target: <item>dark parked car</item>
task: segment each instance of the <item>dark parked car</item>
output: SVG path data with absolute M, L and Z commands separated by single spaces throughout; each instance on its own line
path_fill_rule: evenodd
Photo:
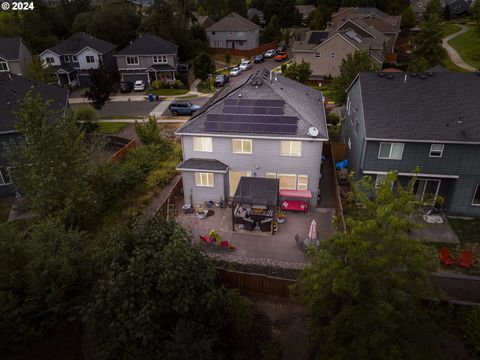
M 191 102 L 187 101 L 173 101 L 169 106 L 169 110 L 173 116 L 182 115 L 188 115 L 190 116 L 200 108 L 200 106 L 192 104 Z
M 259 63 L 264 62 L 265 58 L 263 54 L 261 54 L 254 57 L 254 63 Z
M 229 80 L 229 76 L 224 74 L 219 74 L 221 75 L 217 75 L 214 82 L 214 86 L 217 87 L 221 87 L 225 85 Z
M 277 53 L 281 52 L 285 52 L 286 51 L 286 47 L 282 45 L 278 47 L 277 47 L 276 51 Z
M 132 81 L 124 81 L 119 83 L 121 84 L 120 85 L 119 89 L 121 93 L 128 93 L 132 91 L 134 86 Z

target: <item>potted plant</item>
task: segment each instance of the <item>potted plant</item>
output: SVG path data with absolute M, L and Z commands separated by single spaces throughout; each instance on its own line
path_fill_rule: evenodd
M 278 212 L 276 216 L 277 220 L 278 223 L 281 224 L 285 222 L 286 217 L 285 213 L 281 212 Z

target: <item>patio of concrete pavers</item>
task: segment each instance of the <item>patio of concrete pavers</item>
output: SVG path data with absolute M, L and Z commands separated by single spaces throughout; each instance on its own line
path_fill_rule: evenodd
M 294 236 L 297 234 L 302 238 L 307 237 L 311 221 L 315 219 L 317 225 L 320 241 L 332 235 L 334 231 L 332 224 L 332 219 L 335 213 L 334 209 L 315 209 L 308 214 L 298 213 L 287 213 L 287 217 L 285 223 L 279 225 L 278 233 L 273 234 L 255 231 L 238 230 L 234 232 L 232 229 L 231 209 L 224 209 L 214 208 L 215 214 L 202 220 L 198 219 L 196 214 L 183 214 L 178 216 L 177 221 L 191 234 L 193 241 L 199 241 L 199 235 L 206 235 L 212 230 L 216 230 L 222 239 L 229 240 L 230 244 L 235 245 L 236 249 L 234 252 L 227 252 L 227 254 L 254 259 L 265 259 L 293 263 L 305 263 L 307 260 L 306 255 L 300 247 L 296 245 Z M 210 249 L 206 247 L 207 252 Z

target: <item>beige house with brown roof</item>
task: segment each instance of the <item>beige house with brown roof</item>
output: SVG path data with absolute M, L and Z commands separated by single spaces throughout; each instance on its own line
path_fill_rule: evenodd
M 206 29 L 210 44 L 212 48 L 223 48 L 243 50 L 250 50 L 258 47 L 260 40 L 260 26 L 241 16 L 236 13 L 232 12 Z

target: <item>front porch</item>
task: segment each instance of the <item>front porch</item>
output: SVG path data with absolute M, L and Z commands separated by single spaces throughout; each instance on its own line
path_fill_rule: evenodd
M 75 87 L 79 84 L 78 83 L 75 70 L 66 65 L 62 65 L 57 69 L 56 74 L 59 86 L 64 87 L 68 86 L 71 87 Z
M 167 83 L 172 82 L 176 80 L 175 75 L 175 69 L 169 65 L 154 65 L 147 69 L 148 82 L 151 83 L 154 81 L 159 80 Z

